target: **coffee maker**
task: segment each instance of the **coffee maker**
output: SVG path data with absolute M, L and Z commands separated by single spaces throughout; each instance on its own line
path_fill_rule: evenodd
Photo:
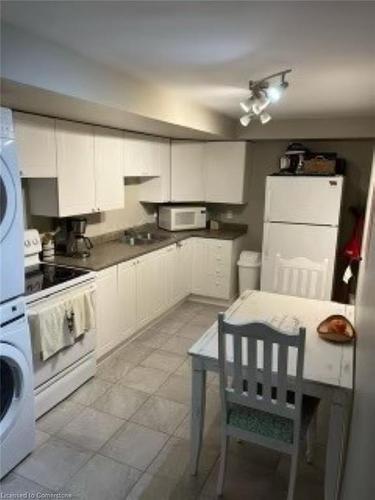
M 72 218 L 67 220 L 67 228 L 68 236 L 67 234 L 66 253 L 67 255 L 82 258 L 86 258 L 90 256 L 90 250 L 94 247 L 91 241 L 85 234 L 87 223 L 87 219 L 83 218 Z

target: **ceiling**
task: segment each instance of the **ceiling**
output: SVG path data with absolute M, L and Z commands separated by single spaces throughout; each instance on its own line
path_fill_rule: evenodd
M 290 86 L 284 99 L 272 107 L 272 116 L 282 118 L 332 118 L 352 116 L 369 116 L 375 114 L 375 3 L 356 1 L 335 2 L 303 1 L 299 2 L 277 1 L 242 2 L 232 1 L 176 1 L 104 1 L 58 2 L 10 1 L 2 2 L 2 18 L 7 22 L 59 44 L 109 67 L 154 83 L 163 85 L 224 114 L 234 117 L 240 117 L 239 101 L 247 94 L 248 81 L 290 67 L 293 71 L 289 78 Z

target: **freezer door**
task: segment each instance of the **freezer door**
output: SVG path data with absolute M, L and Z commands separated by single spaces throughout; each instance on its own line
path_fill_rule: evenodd
M 343 184 L 343 177 L 339 176 L 333 177 L 283 177 L 269 176 L 266 181 L 265 222 L 281 222 L 338 226 L 339 221 L 340 209 Z
M 312 226 L 292 224 L 272 223 L 264 223 L 261 283 L 262 290 L 271 292 L 325 300 L 331 300 L 336 251 L 337 235 L 337 228 L 325 226 Z

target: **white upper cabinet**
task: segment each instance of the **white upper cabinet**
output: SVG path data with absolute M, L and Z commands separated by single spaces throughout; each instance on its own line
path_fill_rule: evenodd
M 160 177 L 144 181 L 141 186 L 140 193 L 140 201 L 158 203 L 171 202 L 203 202 L 241 204 L 246 203 L 247 199 L 248 174 L 249 170 L 247 166 L 248 159 L 246 142 L 202 142 L 172 141 L 170 148 L 170 158 L 167 154 L 167 144 L 161 145 L 160 162 Z M 167 162 L 168 157 L 170 161 L 170 167 Z
M 245 192 L 246 184 L 246 142 L 209 142 L 205 144 L 204 153 L 205 201 L 215 203 L 224 203 L 241 204 L 246 202 Z
M 171 152 L 170 139 L 157 138 L 160 170 L 160 176 L 144 179 L 140 185 L 139 200 L 143 202 L 156 203 L 170 202 L 171 190 Z
M 94 127 L 94 167 L 96 208 L 100 211 L 104 211 L 114 209 L 119 209 L 124 207 L 124 191 L 123 168 L 123 136 L 122 132 L 98 127 Z
M 94 142 L 93 127 L 78 123 L 56 120 L 57 159 L 58 184 L 59 204 L 59 216 L 68 216 L 97 211 L 95 196 L 94 161 Z
M 145 177 L 160 176 L 160 171 L 159 144 L 158 138 L 127 132 L 124 133 L 124 165 L 123 174 L 125 177 L 130 176 Z
M 71 216 L 122 208 L 124 204 L 123 159 L 123 137 L 122 132 L 68 121 L 56 120 L 54 133 L 55 137 L 57 165 L 57 179 L 35 178 L 29 180 L 29 188 L 31 213 L 38 215 L 61 217 Z
M 15 112 L 14 115 L 15 133 L 19 166 L 21 176 L 29 178 L 46 178 L 57 177 L 56 158 L 55 120 L 50 118 L 34 115 Z
M 204 143 L 198 142 L 172 141 L 171 146 L 171 201 L 186 202 L 205 201 L 204 177 L 203 170 Z

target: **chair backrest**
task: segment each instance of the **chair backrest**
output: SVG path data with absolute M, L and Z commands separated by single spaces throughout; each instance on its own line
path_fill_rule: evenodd
M 284 333 L 275 329 L 267 323 L 257 322 L 242 324 L 236 324 L 225 321 L 225 315 L 220 312 L 218 322 L 220 387 L 222 404 L 226 413 L 229 403 L 234 403 L 286 417 L 295 421 L 300 418 L 301 410 L 303 369 L 304 363 L 305 329 L 300 327 L 298 334 Z M 288 359 L 291 347 L 297 350 L 296 369 L 292 376 L 288 376 Z M 288 403 L 288 392 L 295 395 L 293 404 Z
M 328 258 L 321 263 L 314 262 L 309 259 L 302 257 L 291 258 L 291 259 L 282 258 L 278 253 L 275 258 L 275 270 L 273 288 L 274 292 L 279 293 L 304 297 L 308 298 L 325 299 L 328 267 Z

